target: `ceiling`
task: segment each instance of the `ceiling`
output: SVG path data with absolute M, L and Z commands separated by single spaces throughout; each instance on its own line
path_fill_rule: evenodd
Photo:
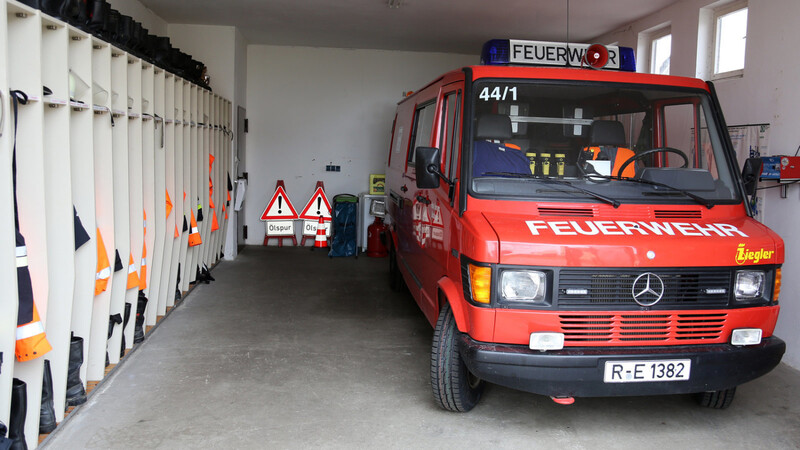
M 569 41 L 584 42 L 671 5 L 679 0 L 391 0 L 139 0 L 168 23 L 237 26 L 250 44 L 290 45 L 347 48 L 360 48 L 478 54 L 482 43 L 493 38 L 507 38 L 567 41 L 567 5 L 569 5 Z M 390 7 L 389 2 L 398 3 L 400 7 Z

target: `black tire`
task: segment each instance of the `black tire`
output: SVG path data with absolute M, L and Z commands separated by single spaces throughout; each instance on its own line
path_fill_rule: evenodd
M 405 287 L 405 283 L 403 279 L 402 273 L 400 272 L 398 264 L 399 264 L 398 257 L 395 251 L 393 245 L 389 251 L 389 284 L 392 291 L 398 292 L 402 292 Z
M 734 398 L 736 391 L 736 387 L 717 391 L 703 392 L 696 394 L 696 399 L 701 406 L 716 409 L 725 409 L 730 406 Z
M 446 410 L 456 412 L 468 412 L 479 402 L 486 383 L 471 374 L 465 364 L 458 350 L 457 341 L 460 334 L 449 305 L 445 304 L 440 312 L 434 333 L 431 356 L 431 384 L 434 398 L 438 405 Z

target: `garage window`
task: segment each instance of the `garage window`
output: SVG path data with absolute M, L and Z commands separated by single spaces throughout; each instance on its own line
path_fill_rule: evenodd
M 741 75 L 744 69 L 748 10 L 746 3 L 737 2 L 715 10 L 714 15 L 714 78 L 722 78 Z
M 650 73 L 664 75 L 670 75 L 671 45 L 671 35 L 670 28 L 668 27 L 655 32 L 651 37 L 650 54 Z

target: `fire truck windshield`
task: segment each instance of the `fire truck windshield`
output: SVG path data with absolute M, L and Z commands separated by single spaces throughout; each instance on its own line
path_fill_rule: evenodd
M 478 196 L 518 197 L 547 200 L 584 201 L 590 199 L 628 203 L 699 203 L 708 205 L 740 202 L 733 172 L 735 165 L 730 161 L 707 93 L 695 89 L 672 87 L 593 82 L 556 82 L 536 80 L 479 80 L 473 85 L 473 136 L 469 186 L 472 194 Z M 554 179 L 567 182 L 553 184 Z

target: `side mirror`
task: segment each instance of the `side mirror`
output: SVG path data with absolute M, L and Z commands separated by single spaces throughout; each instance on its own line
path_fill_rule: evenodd
M 440 178 L 441 174 L 440 167 L 441 156 L 440 149 L 431 147 L 417 147 L 415 150 L 416 186 L 420 189 L 431 189 L 438 188 L 440 184 Z
M 758 181 L 762 170 L 762 158 L 747 158 L 744 164 L 742 172 L 742 176 L 746 193 L 749 197 L 755 195 Z

